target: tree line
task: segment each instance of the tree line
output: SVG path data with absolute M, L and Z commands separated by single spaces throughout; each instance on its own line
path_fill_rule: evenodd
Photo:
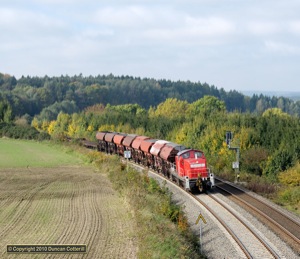
M 37 115 L 42 119 L 50 120 L 55 119 L 60 111 L 70 114 L 81 111 L 90 106 L 100 103 L 104 105 L 120 105 L 130 103 L 138 104 L 145 109 L 155 107 L 169 98 L 173 98 L 191 103 L 207 95 L 216 97 L 225 103 L 226 110 L 230 112 L 236 111 L 241 112 L 248 112 L 262 115 L 265 110 L 272 108 L 279 108 L 283 111 L 291 115 L 300 116 L 300 101 L 294 101 L 288 98 L 282 97 L 272 97 L 261 95 L 246 96 L 241 93 L 234 90 L 226 92 L 223 88 L 219 89 L 213 85 L 209 85 L 205 83 L 185 81 L 156 80 L 154 79 L 125 76 L 103 75 L 83 77 L 82 75 L 53 77 L 37 77 L 23 76 L 19 79 L 9 75 L 0 73 L 0 102 L 9 104 L 15 117 L 21 117 L 32 118 Z

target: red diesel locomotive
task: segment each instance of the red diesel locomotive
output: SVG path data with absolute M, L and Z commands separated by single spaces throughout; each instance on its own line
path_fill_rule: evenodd
M 123 157 L 126 151 L 130 151 L 131 156 L 130 157 L 134 162 L 142 164 L 155 170 L 176 182 L 188 191 L 192 191 L 197 189 L 201 192 L 208 190 L 214 186 L 214 178 L 207 165 L 207 161 L 203 152 L 199 150 L 189 149 L 181 145 L 164 140 L 152 139 L 146 136 L 140 136 L 133 134 L 127 134 L 115 132 L 101 131 L 102 132 L 97 132 L 96 137 L 98 141 L 97 147 L 99 151 L 105 152 L 111 154 L 116 154 Z

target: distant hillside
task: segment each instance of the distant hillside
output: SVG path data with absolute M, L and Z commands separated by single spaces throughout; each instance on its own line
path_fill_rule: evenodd
M 241 92 L 247 96 L 259 95 L 261 94 L 265 96 L 274 97 L 272 96 L 279 97 L 283 97 L 291 99 L 294 101 L 300 101 L 300 91 L 298 92 L 294 92 L 276 91 L 243 91 Z
M 266 109 L 277 107 L 290 114 L 300 116 L 300 101 L 295 102 L 291 99 L 284 97 L 269 96 L 260 94 L 255 94 L 251 96 L 247 96 L 235 90 L 226 92 L 223 88 L 219 89 L 213 85 L 205 83 L 186 81 L 180 81 L 160 80 L 127 76 L 102 75 L 85 77 L 81 75 L 53 77 L 37 77 L 23 76 L 19 79 L 9 75 L 0 73 L 0 115 L 1 113 L 1 107 L 7 107 L 8 103 L 12 110 L 13 115 L 20 117 L 24 115 L 32 117 L 39 114 L 43 117 L 49 120 L 56 119 L 57 114 L 61 111 L 69 114 L 83 110 L 88 107 L 97 104 L 109 105 L 132 104 L 137 104 L 146 109 L 157 106 L 168 98 L 175 98 L 179 100 L 185 100 L 190 103 L 194 102 L 207 95 L 214 96 L 225 102 L 227 111 L 251 112 L 259 114 L 263 113 Z

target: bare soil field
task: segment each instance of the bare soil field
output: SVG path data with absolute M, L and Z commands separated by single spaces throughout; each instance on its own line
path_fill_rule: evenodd
M 69 165 L 50 168 L 33 167 L 11 168 L 0 168 L 0 258 L 136 258 L 137 251 L 134 230 L 134 221 L 120 196 L 112 189 L 111 184 L 105 174 L 98 172 L 92 167 L 80 165 Z M 10 244 L 87 244 L 87 254 L 36 254 L 32 255 L 24 254 L 7 254 L 5 247 Z

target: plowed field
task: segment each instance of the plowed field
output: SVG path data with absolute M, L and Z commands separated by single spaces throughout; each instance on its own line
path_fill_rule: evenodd
M 105 174 L 98 172 L 92 167 L 81 165 L 60 165 L 60 166 L 44 168 L 40 167 L 4 168 L 0 168 L 0 258 L 136 258 L 136 245 L 134 241 L 134 223 L 123 201 L 113 189 Z M 35 255 L 21 254 L 6 254 L 6 248 L 7 244 L 87 244 L 87 254 L 70 255 L 66 254 L 41 254 Z

